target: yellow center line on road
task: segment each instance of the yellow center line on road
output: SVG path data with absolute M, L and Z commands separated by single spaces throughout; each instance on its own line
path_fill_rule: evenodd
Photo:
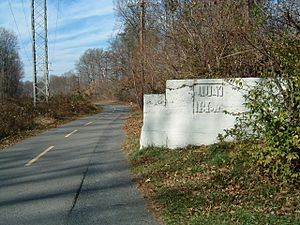
M 40 158 L 43 156 L 52 149 L 55 147 L 53 146 L 51 146 L 45 150 L 37 156 L 28 162 L 25 166 L 30 166 Z
M 93 123 L 94 122 L 89 122 L 84 125 L 85 126 L 87 126 Z
M 65 136 L 65 138 L 71 137 L 70 136 L 78 131 L 78 129 L 75 130 Z

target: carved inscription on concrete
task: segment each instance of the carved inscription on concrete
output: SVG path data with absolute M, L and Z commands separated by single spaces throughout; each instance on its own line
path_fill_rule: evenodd
M 165 103 L 165 95 L 163 94 L 158 94 L 154 95 L 145 95 L 144 97 L 144 101 L 145 105 L 163 105 L 164 107 Z
M 194 114 L 207 113 L 222 113 L 224 109 L 222 103 L 224 95 L 224 88 L 222 83 L 208 83 L 206 84 L 195 84 L 194 87 Z
M 244 105 L 245 100 L 244 97 L 245 91 L 238 90 L 226 80 L 222 79 L 198 79 L 196 80 L 169 80 L 166 84 L 166 93 L 158 95 L 156 94 L 144 96 L 144 121 L 140 140 L 141 148 L 152 146 L 158 147 L 179 148 L 191 145 L 205 145 L 212 144 L 218 141 L 218 134 L 224 133 L 224 129 L 232 128 L 236 121 L 236 116 L 224 113 L 226 111 L 236 113 L 244 112 L 247 110 Z M 256 78 L 241 78 L 245 87 L 255 87 L 256 83 L 260 80 Z

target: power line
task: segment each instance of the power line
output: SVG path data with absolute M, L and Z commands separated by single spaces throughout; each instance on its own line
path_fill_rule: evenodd
M 25 20 L 28 34 L 31 40 L 32 43 L 31 31 L 30 33 L 30 27 L 28 23 L 28 18 L 26 13 L 25 12 L 25 7 L 24 0 L 22 0 L 22 7 Z
M 57 6 L 56 4 L 57 11 L 56 16 L 55 35 L 54 42 L 53 53 L 52 60 L 50 61 L 54 62 L 55 58 L 56 43 L 57 39 L 57 34 L 58 22 L 60 10 L 60 6 L 59 2 L 61 1 L 57 0 Z
M 32 62 L 31 61 L 24 46 L 24 45 L 23 41 L 21 37 L 22 37 L 17 23 L 13 10 L 10 0 L 7 0 L 9 5 L 10 10 L 12 14 L 14 21 L 15 24 L 17 29 L 20 41 L 20 43 L 25 53 L 26 57 L 28 61 L 28 62 Z

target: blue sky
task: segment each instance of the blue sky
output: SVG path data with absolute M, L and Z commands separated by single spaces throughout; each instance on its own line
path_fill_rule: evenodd
M 49 50 L 50 74 L 59 75 L 73 69 L 76 62 L 86 49 L 91 48 L 108 48 L 109 41 L 118 30 L 116 24 L 113 0 L 47 0 L 48 14 L 48 28 Z M 32 74 L 31 27 L 31 19 L 30 10 L 31 0 L 1 0 L 0 5 L 0 26 L 8 29 L 14 32 L 18 37 L 20 49 L 20 53 L 24 66 L 24 80 L 32 80 Z M 16 24 L 14 21 L 13 14 L 15 16 Z

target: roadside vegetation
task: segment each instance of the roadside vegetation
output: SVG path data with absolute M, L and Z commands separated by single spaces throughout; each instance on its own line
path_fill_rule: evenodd
M 133 0 L 117 0 L 117 8 L 125 29 L 118 39 L 130 57 L 126 60 L 127 87 L 135 97 L 135 101 L 142 109 L 144 93 L 158 93 L 164 91 L 164 84 L 167 79 L 220 78 L 258 77 L 262 78 L 258 84 L 245 95 L 245 104 L 249 110 L 245 113 L 239 113 L 235 128 L 227 130 L 225 136 L 219 136 L 220 143 L 210 146 L 191 147 L 174 150 L 151 148 L 139 151 L 139 136 L 142 116 L 138 113 L 133 114 L 125 128 L 128 136 L 125 148 L 128 153 L 131 167 L 136 176 L 136 180 L 146 197 L 152 202 L 153 208 L 160 216 L 166 224 L 300 224 L 300 103 L 300 2 L 295 0 L 276 1 L 262 0 L 187 1 L 183 0 L 173 1 L 148 1 L 144 6 Z M 139 41 L 138 33 L 142 8 L 146 7 L 145 39 Z M 231 143 L 224 142 L 229 136 L 234 138 Z M 236 87 L 241 84 L 237 80 Z M 140 46 L 143 40 L 145 46 Z
M 29 81 L 22 82 L 23 72 L 23 65 L 20 59 L 18 42 L 16 34 L 4 28 L 0 27 L 0 148 L 6 147 L 28 136 L 33 135 L 41 130 L 52 127 L 82 115 L 98 112 L 99 110 L 91 102 L 92 95 L 87 92 L 87 87 L 81 87 L 78 83 L 78 77 L 71 73 L 67 73 L 60 77 L 51 77 L 50 88 L 51 96 L 48 102 L 42 101 L 38 102 L 37 106 L 33 108 L 32 91 L 33 84 Z
M 0 143 L 25 131 L 45 128 L 74 116 L 97 111 L 90 103 L 90 99 L 116 99 L 135 103 L 142 109 L 144 94 L 164 92 L 166 80 L 173 79 L 261 77 L 261 82 L 245 96 L 249 111 L 240 115 L 234 128 L 226 131 L 226 135 L 234 138 L 234 142 L 228 143 L 220 135 L 220 143 L 211 146 L 189 147 L 185 149 L 172 150 L 151 148 L 139 152 L 139 137 L 142 119 L 141 112 L 135 111 L 126 125 L 127 139 L 124 147 L 128 153 L 131 168 L 142 191 L 152 204 L 154 211 L 158 213 L 166 224 L 300 224 L 300 69 L 300 0 L 224 0 L 220 1 L 210 0 L 201 1 L 179 0 L 115 0 L 116 13 L 122 30 L 113 39 L 108 49 L 87 49 L 74 65 L 75 69 L 59 76 L 50 76 L 50 92 L 52 96 L 49 103 L 39 104 L 37 108 L 33 108 L 30 99 L 32 83 L 28 81 L 22 82 L 23 68 L 18 52 L 18 45 L 16 35 L 0 27 Z
M 125 126 L 127 137 L 124 148 L 128 154 L 131 169 L 135 176 L 135 180 L 145 197 L 149 200 L 149 204 L 155 214 L 166 224 L 182 225 L 187 224 L 227 225 L 266 224 L 279 225 L 300 224 L 300 181 L 296 179 L 288 183 L 281 182 L 262 170 L 262 166 L 251 157 L 252 150 L 261 145 L 261 143 L 246 142 L 234 143 L 221 142 L 210 146 L 188 147 L 184 149 L 171 150 L 158 148 L 150 148 L 139 151 L 139 136 L 142 123 L 142 115 L 140 111 L 134 111 Z
M 29 136 L 47 128 L 53 127 L 76 118 L 79 116 L 98 112 L 101 110 L 98 108 L 88 100 L 88 97 L 81 93 L 72 93 L 74 94 L 52 96 L 47 104 L 46 102 L 38 104 L 36 108 L 33 107 L 32 100 L 31 98 L 23 97 L 6 99 L 0 103 L 0 148 L 6 147 L 27 136 Z

